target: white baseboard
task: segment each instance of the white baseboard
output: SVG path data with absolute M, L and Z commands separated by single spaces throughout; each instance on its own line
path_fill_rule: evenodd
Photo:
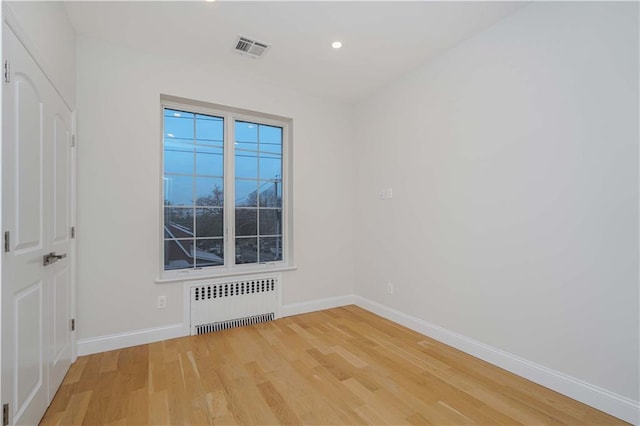
M 345 295 L 336 297 L 320 299 L 303 302 L 284 305 L 281 308 L 280 313 L 282 317 L 290 316 L 328 309 L 354 304 L 355 304 L 355 295 Z
M 640 402 L 633 400 L 548 368 L 435 325 L 421 319 L 359 296 L 354 296 L 355 304 L 367 310 L 478 358 L 588 405 L 633 424 L 640 424 Z
M 130 347 L 189 335 L 189 329 L 181 323 L 164 326 L 115 334 L 77 340 L 77 348 L 78 356 L 82 356 L 102 352 Z

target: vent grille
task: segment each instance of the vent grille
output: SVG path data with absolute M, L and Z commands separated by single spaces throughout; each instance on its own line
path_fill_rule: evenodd
M 236 42 L 234 50 L 239 53 L 249 56 L 253 58 L 258 58 L 262 56 L 269 47 L 269 45 L 263 42 L 256 41 L 246 37 L 239 36 Z
M 209 324 L 200 325 L 195 327 L 195 334 L 199 335 L 208 333 L 217 332 L 233 328 L 252 325 L 266 322 L 274 320 L 275 316 L 273 312 L 267 314 L 257 315 L 248 317 L 235 319 Z
M 220 284 L 202 286 L 193 288 L 193 300 L 197 301 L 221 298 L 274 291 L 276 287 L 276 278 L 269 278 L 267 279 L 262 279 Z

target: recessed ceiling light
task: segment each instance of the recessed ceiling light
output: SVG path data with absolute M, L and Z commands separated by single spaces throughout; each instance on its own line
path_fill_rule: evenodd
M 331 44 L 332 48 L 336 49 L 340 49 L 342 46 L 342 42 L 338 41 L 335 41 Z
M 204 0 L 207 2 L 214 2 L 217 0 Z

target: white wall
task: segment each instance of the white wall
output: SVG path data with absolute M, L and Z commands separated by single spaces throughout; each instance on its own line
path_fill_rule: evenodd
M 3 3 L 9 7 L 8 19 L 12 22 L 16 21 L 20 28 L 19 37 L 47 75 L 71 110 L 75 108 L 76 70 L 76 34 L 68 19 L 62 3 L 58 1 L 11 1 Z
M 295 261 L 299 270 L 283 273 L 283 303 L 287 304 L 352 294 L 354 281 L 352 215 L 353 175 L 351 107 L 236 77 L 223 72 L 198 68 L 86 38 L 78 40 L 77 98 L 78 110 L 78 338 L 83 339 L 182 322 L 182 283 L 157 284 L 153 281 L 158 277 L 160 204 L 159 183 L 161 166 L 160 93 L 279 115 L 293 118 L 293 160 Z M 167 309 L 155 309 L 157 295 L 167 295 Z M 247 67 L 255 63 L 248 58 Z
M 356 108 L 356 294 L 628 398 L 639 399 L 638 176 L 638 3 L 534 3 L 362 101 Z M 379 189 L 393 187 L 393 199 L 378 200 Z M 395 294 L 386 295 L 386 281 L 395 283 Z

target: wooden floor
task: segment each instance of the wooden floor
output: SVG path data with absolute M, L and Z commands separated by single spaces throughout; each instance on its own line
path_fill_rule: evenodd
M 551 424 L 598 425 L 627 424 L 617 419 L 353 306 L 285 318 L 264 324 L 204 335 L 182 338 L 82 357 L 72 367 L 40 424 L 130 424 L 134 425 L 281 424 L 353 425 L 357 424 L 512 425 L 518 424 L 539 425 Z

